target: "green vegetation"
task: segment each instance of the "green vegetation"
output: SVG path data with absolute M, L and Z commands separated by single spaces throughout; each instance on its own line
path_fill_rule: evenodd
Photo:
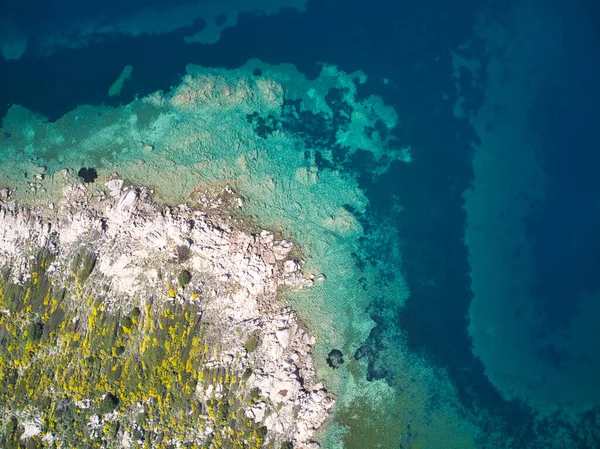
M 249 352 L 247 353 L 253 353 L 256 349 L 259 342 L 259 335 L 256 333 L 252 333 L 244 345 L 245 349 Z
M 7 420 L 7 421 L 4 427 L 4 435 L 0 435 L 0 444 L 2 448 L 9 449 L 17 449 L 21 447 L 19 443 L 21 435 L 25 432 L 22 426 L 20 426 L 16 418 L 12 417 Z
M 250 392 L 249 398 L 250 404 L 254 404 L 259 402 L 260 400 L 260 389 L 258 388 L 253 388 Z
M 100 403 L 99 410 L 99 414 L 104 414 L 112 412 L 118 407 L 120 401 L 118 397 L 111 393 L 107 393 Z
M 86 248 L 83 248 L 79 250 L 71 264 L 71 272 L 79 284 L 85 282 L 92 272 L 95 267 L 97 261 L 97 257 L 95 253 Z
M 12 282 L 9 270 L 0 273 L 0 309 L 7 312 L 0 314 L 0 420 L 0 448 L 41 447 L 41 435 L 52 434 L 54 441 L 49 447 L 118 448 L 125 432 L 133 437 L 133 447 L 156 448 L 172 448 L 177 444 L 185 448 L 258 448 L 264 446 L 266 429 L 247 419 L 243 411 L 246 406 L 259 400 L 259 391 L 248 392 L 241 372 L 220 366 L 220 348 L 209 345 L 210 339 L 205 338 L 198 306 L 170 301 L 141 303 L 127 312 L 110 310 L 106 303 L 92 294 L 85 284 L 97 262 L 93 252 L 81 250 L 71 265 L 73 285 L 57 286 L 49 280 L 46 269 L 53 260 L 41 251 L 30 266 L 30 276 L 19 285 Z M 25 441 L 19 440 L 23 432 L 22 416 L 40 417 L 43 426 L 42 433 Z M 209 391 L 210 385 L 213 392 L 206 400 L 199 401 L 195 391 Z M 101 420 L 98 428 L 88 425 L 98 415 Z M 203 432 L 210 426 L 214 431 L 207 436 Z M 259 337 L 254 335 L 252 346 L 256 346 Z M 188 271 L 187 283 L 192 278 Z
M 192 277 L 190 272 L 187 270 L 183 270 L 179 273 L 178 278 L 178 282 L 181 287 L 184 287 L 190 283 Z

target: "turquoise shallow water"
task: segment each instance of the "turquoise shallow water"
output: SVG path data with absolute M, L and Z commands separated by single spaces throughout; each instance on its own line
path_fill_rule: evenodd
M 385 380 L 366 379 L 365 365 L 350 361 L 374 325 L 368 310 L 371 295 L 393 297 L 397 305 L 409 292 L 401 275 L 392 273 L 401 262 L 393 227 L 380 222 L 375 233 L 366 234 L 360 221 L 369 203 L 353 175 L 321 166 L 334 163 L 333 152 L 319 146 L 319 165 L 316 161 L 316 149 L 309 136 L 334 139 L 349 163 L 355 154 L 368 155 L 378 172 L 384 173 L 394 159 L 407 165 L 411 159 L 411 148 L 398 148 L 385 132 L 396 125 L 396 113 L 375 96 L 356 102 L 356 87 L 367 79 L 363 73 L 346 74 L 328 65 L 314 82 L 306 80 L 291 66 L 269 67 L 256 61 L 234 72 L 190 66 L 182 84 L 167 94 L 157 93 L 119 109 L 80 107 L 51 124 L 16 106 L 10 110 L 3 124 L 8 135 L 2 142 L 6 157 L 5 183 L 11 185 L 15 199 L 32 202 L 52 201 L 54 183 L 50 175 L 42 185 L 48 194 L 33 194 L 19 177 L 45 167 L 50 172 L 62 168 L 95 167 L 101 179 L 114 172 L 138 185 L 151 187 L 159 201 L 170 203 L 185 202 L 196 186 L 228 183 L 246 198 L 244 211 L 263 226 L 280 231 L 299 242 L 306 261 L 306 274 L 324 275 L 327 279 L 304 294 L 293 294 L 289 299 L 319 338 L 314 355 L 320 363 L 319 374 L 337 396 L 339 417 L 322 437 L 331 448 L 340 445 L 346 437 L 351 445 L 366 444 L 367 439 L 378 438 L 376 434 L 367 435 L 361 422 L 345 437 L 347 419 L 356 421 L 355 410 L 371 415 L 384 408 L 406 407 L 414 412 L 413 429 L 432 429 L 427 438 L 438 442 L 447 431 L 442 423 L 450 419 L 464 432 L 454 410 L 441 407 L 426 411 L 433 391 L 434 374 L 409 354 L 394 359 L 396 372 L 409 371 L 424 377 L 414 386 L 403 376 L 399 378 L 412 393 L 410 403 L 399 397 Z M 334 372 L 324 363 L 331 348 L 340 348 L 350 362 Z M 320 128 L 297 130 L 296 115 L 317 116 Z M 384 258 L 373 256 L 378 247 L 389 252 Z M 370 266 L 361 266 L 357 260 L 371 258 Z M 373 129 L 381 122 L 382 134 Z M 381 426 L 388 418 L 381 416 Z M 387 441 L 392 435 L 381 435 Z M 459 440 L 470 437 L 458 435 Z
M 320 374 L 339 398 L 335 415 L 321 437 L 324 447 L 457 447 L 596 447 L 598 391 L 597 279 L 598 211 L 592 152 L 597 139 L 591 125 L 598 89 L 588 75 L 597 68 L 591 49 L 598 45 L 591 8 L 529 1 L 495 8 L 490 4 L 441 5 L 430 1 L 423 5 L 321 5 L 310 1 L 305 11 L 289 10 L 267 17 L 244 16 L 214 44 L 191 45 L 182 41 L 189 29 L 151 36 L 112 36 L 104 42 L 39 58 L 31 32 L 29 54 L 4 66 L 15 88 L 1 91 L 6 104 L 19 103 L 50 116 L 51 122 L 14 105 L 4 118 L 0 144 L 2 163 L 1 185 L 22 185 L 43 165 L 49 173 L 64 168 L 96 167 L 101 177 L 115 171 L 136 183 L 152 186 L 161 202 L 181 202 L 198 183 L 229 183 L 248 199 L 244 211 L 263 226 L 277 229 L 301 243 L 309 271 L 327 278 L 307 293 L 288 297 L 320 339 L 314 351 Z M 109 88 L 128 63 L 134 67 L 119 96 L 108 97 Z M 340 349 L 346 363 L 334 371 L 325 361 L 332 348 Z M 324 69 L 317 62 L 337 63 Z

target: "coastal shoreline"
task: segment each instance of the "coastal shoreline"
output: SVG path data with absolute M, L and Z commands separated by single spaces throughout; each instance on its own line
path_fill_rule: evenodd
M 38 181 L 63 191 L 60 202 L 32 206 L 11 200 L 11 188 L 2 189 L 0 249 L 3 265 L 9 267 L 13 283 L 26 283 L 35 250 L 44 249 L 54 256 L 49 268 L 51 283 L 67 286 L 73 279 L 73 259 L 83 249 L 94 256 L 94 265 L 77 291 L 105 297 L 92 307 L 104 307 L 107 313 L 127 315 L 135 306 L 144 311 L 148 306 L 147 298 L 153 298 L 152 307 L 165 303 L 194 303 L 198 308 L 202 322 L 210 329 L 203 337 L 220 350 L 205 361 L 212 367 L 223 367 L 241 377 L 250 370 L 242 390 L 255 392 L 260 398 L 242 407 L 247 418 L 267 428 L 265 441 L 281 444 L 290 442 L 297 448 L 320 447 L 313 440 L 315 432 L 326 420 L 335 401 L 317 380 L 310 352 L 315 341 L 299 321 L 295 311 L 281 303 L 278 294 L 282 288 L 301 289 L 309 286 L 316 280 L 302 275 L 302 261 L 296 258 L 293 244 L 265 230 L 249 233 L 247 221 L 231 216 L 244 200 L 231 189 L 194 189 L 196 207 L 181 205 L 172 207 L 160 206 L 153 202 L 151 190 L 131 185 L 114 174 L 85 184 L 72 171 L 62 170 Z M 192 397 L 206 402 L 219 391 L 219 385 L 196 387 Z M 41 421 L 32 415 L 27 420 L 31 436 L 42 434 L 42 427 L 31 424 Z M 205 438 L 220 430 L 206 415 Z M 188 283 L 182 286 L 181 275 L 185 271 L 189 276 Z M 79 313 L 85 314 L 82 307 L 71 307 Z M 95 425 L 100 427 L 105 417 L 101 417 Z M 40 191 L 35 202 L 40 204 Z M 91 331 L 83 326 L 81 332 Z

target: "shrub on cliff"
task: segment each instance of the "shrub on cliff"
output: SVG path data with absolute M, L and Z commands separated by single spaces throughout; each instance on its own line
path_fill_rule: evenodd
M 178 278 L 178 282 L 181 287 L 184 287 L 190 283 L 191 279 L 191 273 L 187 270 L 183 270 L 179 273 Z
M 99 410 L 99 414 L 106 414 L 111 412 L 115 410 L 118 406 L 120 401 L 116 396 L 111 393 L 107 393 L 104 398 L 101 402 Z
M 37 343 L 41 340 L 43 333 L 43 324 L 40 322 L 31 322 L 26 327 L 26 336 L 29 341 L 33 343 Z

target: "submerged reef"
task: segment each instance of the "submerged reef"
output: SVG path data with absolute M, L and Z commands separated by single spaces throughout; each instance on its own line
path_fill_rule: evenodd
M 226 214 L 241 200 L 231 189 L 198 191 L 197 207 L 160 207 L 152 202 L 149 190 L 135 187 L 114 176 L 95 183 L 82 183 L 70 170 L 55 173 L 53 182 L 62 185 L 63 197 L 53 208 L 20 206 L 6 197 L 0 204 L 0 401 L 1 447 L 95 447 L 100 448 L 145 447 L 312 448 L 315 431 L 323 423 L 334 401 L 317 381 L 309 352 L 314 340 L 299 322 L 295 312 L 275 297 L 281 288 L 300 289 L 313 284 L 301 273 L 301 261 L 292 243 Z

